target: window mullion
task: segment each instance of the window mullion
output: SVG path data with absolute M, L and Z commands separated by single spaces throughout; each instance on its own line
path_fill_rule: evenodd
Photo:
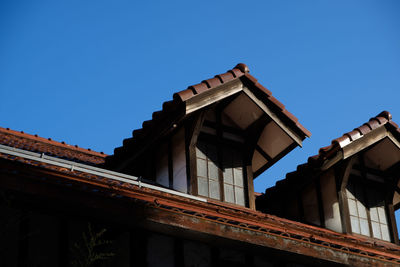
M 367 194 L 365 193 L 367 193 L 364 185 L 362 185 L 363 192 L 365 197 L 366 210 L 368 223 L 369 227 L 370 236 L 373 237 L 374 237 L 373 232 L 371 219 L 370 212 L 370 207 L 369 198 Z
M 222 120 L 221 115 L 222 111 L 219 109 L 217 109 L 216 120 L 216 124 L 217 142 L 216 146 L 217 150 L 217 155 L 218 167 L 218 171 L 220 190 L 220 200 L 223 201 L 225 200 L 224 189 L 224 182 L 222 168 L 223 164 L 222 141 Z
M 370 211 L 370 203 L 369 198 L 366 191 L 365 185 L 362 183 L 360 183 L 360 185 L 362 188 L 362 189 L 364 196 L 365 199 L 364 199 L 366 207 L 367 219 L 369 228 L 370 236 L 373 237 L 374 237 L 373 232 L 371 220 Z M 364 181 L 368 180 L 367 179 L 366 170 L 364 159 L 364 155 L 363 154 L 360 158 L 361 168 L 361 175 Z

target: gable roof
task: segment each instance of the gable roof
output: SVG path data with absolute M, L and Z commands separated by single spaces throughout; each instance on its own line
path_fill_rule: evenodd
M 80 148 L 80 147 L 67 144 L 64 142 L 59 142 L 55 141 L 50 138 L 46 139 L 38 136 L 25 133 L 23 131 L 19 132 L 6 128 L 0 127 L 0 145 L 22 149 L 33 152 L 42 153 L 46 155 L 91 165 L 100 165 L 104 163 L 105 158 L 107 155 L 102 152 L 96 152 L 89 149 Z
M 198 84 L 190 86 L 186 89 L 173 94 L 173 100 L 163 103 L 161 111 L 157 111 L 152 114 L 152 119 L 144 122 L 141 129 L 134 130 L 131 137 L 124 140 L 122 146 L 114 149 L 114 154 L 106 158 L 106 162 L 108 166 L 114 166 L 128 157 L 130 157 L 132 152 L 136 152 L 142 148 L 144 143 L 149 141 L 153 142 L 156 135 L 158 135 L 164 130 L 176 124 L 191 113 L 209 104 L 213 101 L 218 101 L 229 96 L 225 94 L 221 94 L 217 96 L 212 95 L 225 86 L 233 85 L 237 80 L 252 88 L 257 97 L 263 100 L 277 117 L 279 119 L 293 131 L 294 131 L 301 141 L 306 137 L 310 137 L 311 133 L 299 123 L 297 118 L 287 110 L 283 104 L 273 97 L 271 92 L 259 83 L 253 76 L 249 74 L 249 69 L 244 63 L 239 63 L 231 70 L 229 70 L 225 73 L 217 75 L 213 78 L 205 80 Z M 238 92 L 232 90 L 231 95 Z M 153 131 L 157 129 L 161 131 Z
M 396 141 L 392 138 L 394 137 L 400 138 L 400 128 L 396 123 L 392 121 L 392 115 L 387 111 L 383 111 L 376 116 L 371 118 L 369 121 L 351 131 L 344 134 L 340 137 L 332 140 L 331 145 L 320 148 L 318 154 L 313 156 L 309 157 L 307 163 L 303 164 L 297 166 L 297 170 L 286 174 L 286 178 L 277 182 L 275 186 L 267 189 L 265 194 L 274 192 L 282 187 L 300 182 L 298 178 L 300 174 L 312 173 L 315 174 L 319 171 L 324 171 L 338 162 L 349 157 L 386 137 L 390 137 L 392 141 Z M 374 138 L 368 138 L 375 134 Z

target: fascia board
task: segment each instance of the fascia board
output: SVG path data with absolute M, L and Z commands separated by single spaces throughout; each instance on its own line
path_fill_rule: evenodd
M 189 99 L 185 101 L 186 111 L 186 115 L 194 112 L 195 111 L 224 99 L 239 92 L 243 90 L 244 86 L 242 82 L 238 79 L 223 84 L 217 87 L 208 90 Z
M 388 136 L 388 131 L 384 125 L 382 125 L 382 126 L 368 133 L 364 136 L 363 137 L 356 140 L 343 147 L 342 146 L 343 154 L 343 159 L 346 159 L 362 150 L 363 149 L 379 141 Z

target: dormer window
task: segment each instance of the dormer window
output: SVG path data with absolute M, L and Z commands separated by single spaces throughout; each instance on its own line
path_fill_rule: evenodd
M 163 103 L 161 111 L 154 112 L 151 120 L 143 122 L 142 129 L 134 130 L 132 138 L 124 139 L 123 146 L 115 149 L 114 155 L 107 157 L 106 164 L 110 169 L 140 177 L 144 182 L 205 198 L 209 201 L 215 200 L 255 209 L 255 199 L 253 185 L 253 180 L 296 147 L 302 145 L 302 141 L 310 134 L 284 106 L 250 74 L 248 68 L 243 64 L 239 64 L 233 69 L 173 94 L 173 100 Z
M 400 244 L 396 224 L 395 211 L 400 208 L 400 179 L 398 174 L 400 169 L 400 141 L 399 128 L 396 124 L 391 122 L 391 115 L 387 112 L 382 112 L 368 122 L 339 138 L 333 140 L 331 145 L 320 149 L 318 155 L 309 158 L 307 164 L 299 165 L 297 171 L 287 174 L 286 179 L 277 183 L 275 187 L 268 189 L 265 194 L 257 198 L 257 206 L 260 210 L 283 217 L 330 229 L 334 231 L 353 235 L 359 237 L 372 239 L 376 242 L 385 241 Z
M 349 213 L 352 233 L 359 234 L 391 242 L 385 202 L 382 186 L 376 183 L 363 182 L 361 177 L 351 176 L 346 189 L 347 201 L 349 209 Z
M 245 186 L 244 179 L 243 156 L 240 150 L 226 146 L 219 147 L 221 150 L 218 154 L 218 145 L 202 140 L 197 143 L 196 150 L 197 178 L 198 195 L 208 197 L 219 200 L 244 206 L 246 202 L 245 199 Z
M 246 192 L 244 166 L 244 155 L 243 140 L 240 129 L 233 124 L 223 113 L 215 114 L 215 110 L 210 110 L 207 114 L 196 145 L 197 194 L 206 197 L 244 206 L 246 205 Z

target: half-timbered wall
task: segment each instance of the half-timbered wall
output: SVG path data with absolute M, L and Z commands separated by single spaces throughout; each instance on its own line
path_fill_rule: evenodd
M 330 170 L 326 172 L 322 175 L 320 179 L 321 193 L 323 209 L 324 217 L 324 221 L 325 227 L 334 231 L 338 232 L 342 232 L 342 227 L 341 223 L 340 210 L 337 192 L 336 185 L 334 170 L 330 168 Z
M 185 130 L 182 126 L 178 131 L 174 132 L 170 137 L 162 141 L 155 149 L 155 158 L 154 162 L 155 170 L 155 181 L 159 184 L 173 189 L 182 192 L 186 193 L 188 191 L 187 176 L 187 169 L 185 143 Z

